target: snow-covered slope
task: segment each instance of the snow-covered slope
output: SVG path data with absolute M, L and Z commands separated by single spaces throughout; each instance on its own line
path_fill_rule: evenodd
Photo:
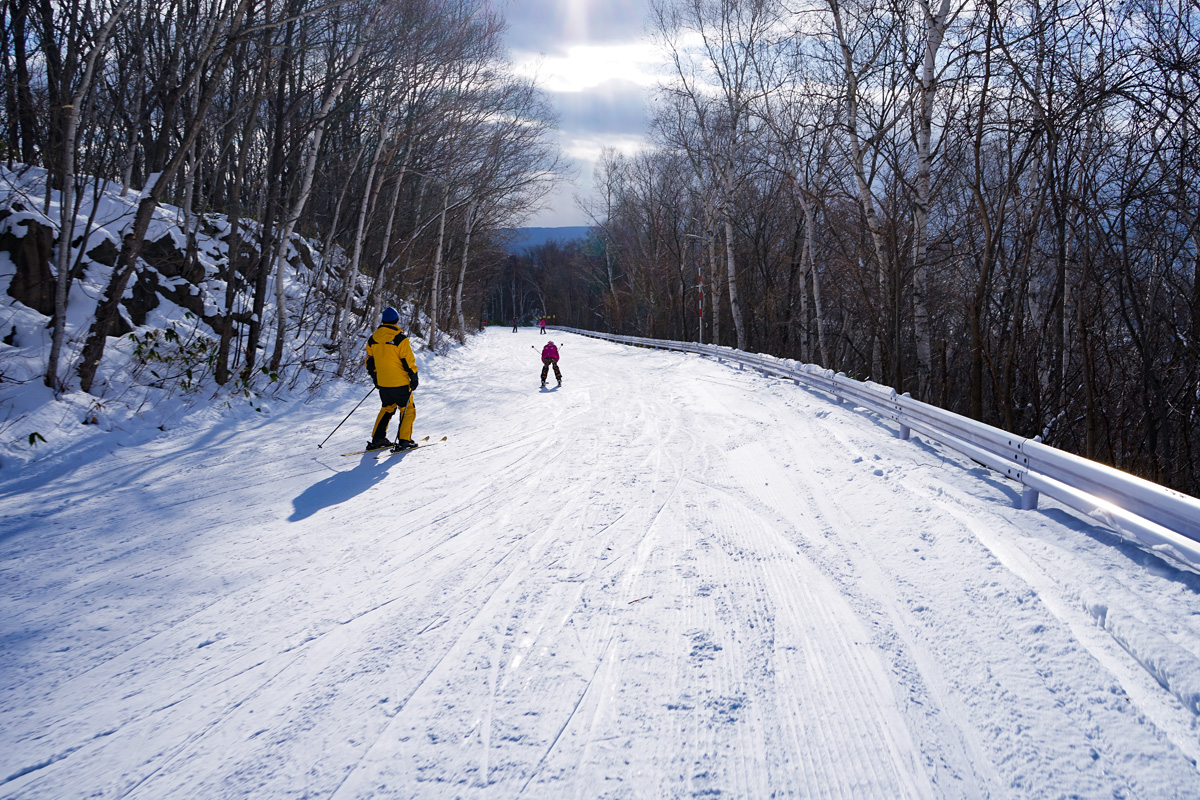
M 141 196 L 137 190 L 121 195 L 121 186 L 101 183 L 81 194 L 71 258 L 75 274 L 68 297 L 62 359 L 58 373 L 62 390 L 56 393 L 43 386 L 52 336 L 55 278 L 51 270 L 60 216 L 58 193 L 52 192 L 46 211 L 45 170 L 23 167 L 14 171 L 0 164 L 0 470 L 11 471 L 75 445 L 81 439 L 80 424 L 94 424 L 105 431 L 171 429 L 183 414 L 206 413 L 206 406 L 257 408 L 268 396 L 312 386 L 337 370 L 336 357 L 326 345 L 330 305 L 320 284 L 322 257 L 311 242 L 294 235 L 285 251 L 283 293 L 289 313 L 279 372 L 266 369 L 274 352 L 277 316 L 274 282 L 264 301 L 262 337 L 253 368 L 243 378 L 246 326 L 254 311 L 254 281 L 246 279 L 257 263 L 258 224 L 242 219 L 239 238 L 243 244 L 233 298 L 234 338 L 229 365 L 234 376 L 220 387 L 214 378 L 229 275 L 231 220 L 217 214 L 187 217 L 179 208 L 162 204 L 154 214 L 136 274 L 122 299 L 116 329 L 111 332 L 92 392 L 80 392 L 77 372 L 80 353 L 112 274 L 123 234 L 127 233 Z M 398 298 L 392 301 L 409 319 L 411 308 Z M 189 257 L 189 230 L 196 247 Z
M 161 437 L 123 448 L 103 437 L 0 478 L 0 797 L 481 797 L 950 797 L 1199 797 L 1200 579 L 1050 504 L 1036 513 L 1013 510 L 1014 486 L 930 443 L 896 441 L 886 423 L 802 389 L 701 359 L 574 337 L 493 329 L 423 368 L 415 436 L 449 437 L 446 443 L 393 458 L 339 457 L 364 443 L 377 406 L 372 397 L 320 451 L 316 446 L 362 396 L 365 386 L 330 386 L 312 402 L 189 418 Z M 539 392 L 537 350 L 548 337 L 561 343 L 564 387 Z

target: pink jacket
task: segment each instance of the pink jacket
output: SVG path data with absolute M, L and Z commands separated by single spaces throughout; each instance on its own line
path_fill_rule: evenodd
M 549 358 L 557 360 L 559 357 L 558 351 L 556 347 L 553 343 L 548 343 L 543 349 L 540 356 L 544 359 Z

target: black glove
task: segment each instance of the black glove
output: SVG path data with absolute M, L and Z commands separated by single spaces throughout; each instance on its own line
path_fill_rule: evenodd
M 410 375 L 410 382 L 409 386 L 411 390 L 416 390 L 418 386 L 419 382 L 418 375 L 414 373 Z

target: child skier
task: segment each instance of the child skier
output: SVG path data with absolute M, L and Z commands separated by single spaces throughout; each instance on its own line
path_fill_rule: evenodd
M 382 406 L 377 417 L 368 449 L 379 449 L 394 445 L 387 438 L 387 428 L 397 409 L 402 409 L 395 449 L 402 450 L 417 447 L 411 438 L 415 412 L 413 393 L 418 385 L 417 365 L 408 339 L 398 325 L 399 313 L 389 306 L 381 314 L 381 324 L 366 342 L 366 366 L 378 390 Z
M 556 378 L 558 387 L 562 385 L 562 376 L 558 364 L 559 356 L 558 351 L 553 341 L 548 341 L 547 345 L 542 349 L 541 354 L 543 366 L 541 372 L 541 388 L 545 388 L 549 370 L 552 366 Z

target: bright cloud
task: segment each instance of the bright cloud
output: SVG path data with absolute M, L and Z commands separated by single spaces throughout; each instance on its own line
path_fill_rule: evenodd
M 643 87 L 655 85 L 662 62 L 661 53 L 650 42 L 636 41 L 622 44 L 581 44 L 569 46 L 563 55 L 518 55 L 516 65 L 518 70 L 537 78 L 540 86 L 550 92 L 582 92 L 612 80 L 628 81 Z
M 573 138 L 563 143 L 565 153 L 572 159 L 594 166 L 604 148 L 612 148 L 626 155 L 632 155 L 638 151 L 647 148 L 646 140 L 642 137 L 620 136 L 599 138 L 585 137 Z

